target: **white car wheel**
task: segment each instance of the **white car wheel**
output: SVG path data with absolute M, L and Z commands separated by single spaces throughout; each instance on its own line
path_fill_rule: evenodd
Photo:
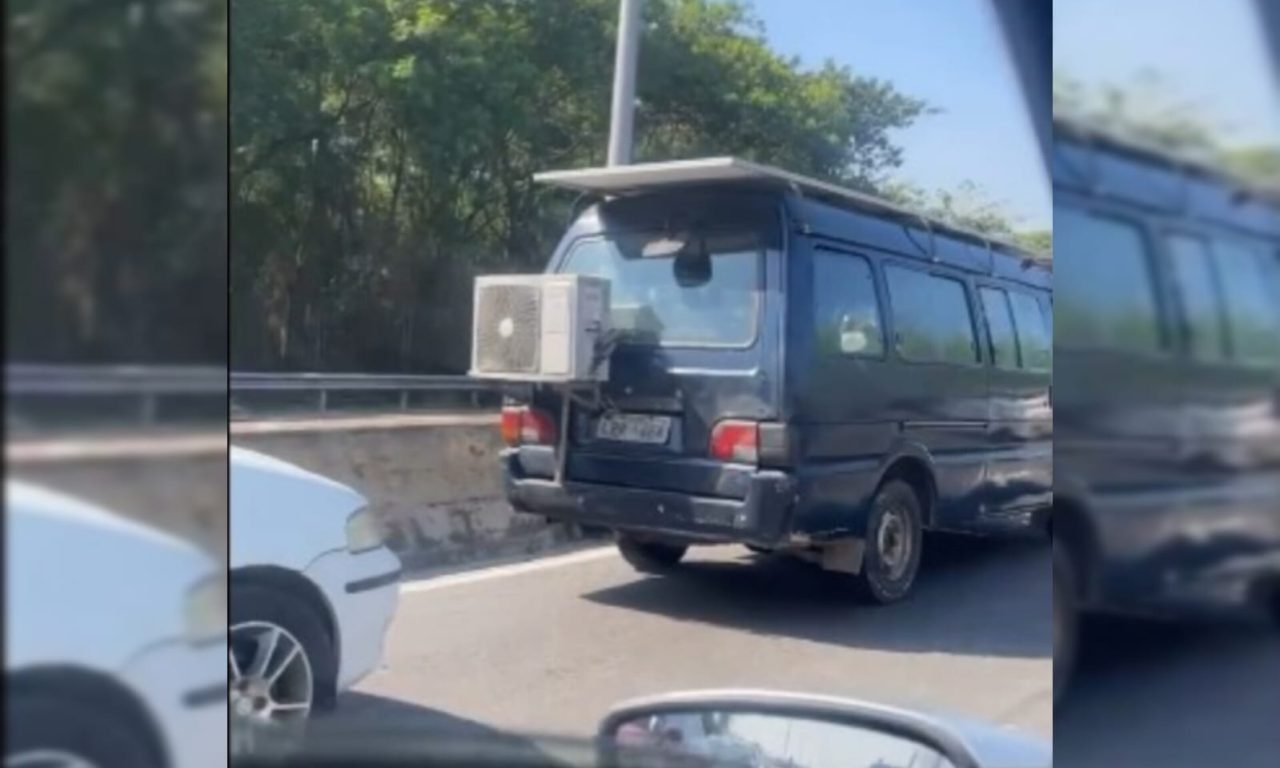
M 228 636 L 229 713 L 232 727 L 232 754 L 251 751 L 258 735 L 268 739 L 271 732 L 289 738 L 301 732 L 312 713 L 333 697 L 337 664 L 335 642 L 320 615 L 304 600 L 286 590 L 266 585 L 233 583 L 231 591 L 230 622 Z
M 230 627 L 228 656 L 229 666 L 230 706 L 233 716 L 289 725 L 304 720 L 309 715 L 314 698 L 316 682 L 307 650 L 295 636 L 283 627 L 268 621 L 248 621 Z

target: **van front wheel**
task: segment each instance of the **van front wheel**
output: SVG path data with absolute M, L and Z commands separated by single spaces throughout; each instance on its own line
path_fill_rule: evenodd
M 891 480 L 884 485 L 875 496 L 867 528 L 866 546 L 858 582 L 863 596 L 874 603 L 883 605 L 900 601 L 908 595 L 914 584 L 920 563 L 923 536 L 922 515 L 920 502 L 913 488 L 902 480 Z
M 618 548 L 623 558 L 638 571 L 645 573 L 658 574 L 669 572 L 679 563 L 688 550 L 688 546 L 650 541 L 643 541 L 621 534 L 618 539 Z

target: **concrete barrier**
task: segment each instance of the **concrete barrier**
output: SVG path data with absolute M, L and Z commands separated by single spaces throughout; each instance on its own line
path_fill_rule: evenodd
M 583 537 L 576 528 L 513 513 L 503 499 L 497 457 L 500 445 L 495 414 L 396 414 L 362 417 L 329 417 L 319 419 L 233 422 L 230 443 L 271 455 L 347 484 L 364 493 L 384 527 L 388 542 L 410 570 L 536 553 Z M 227 540 L 227 434 L 31 440 L 5 446 L 11 475 L 79 495 L 196 541 L 225 560 Z
M 227 555 L 227 437 L 226 433 L 198 434 L 155 434 L 143 436 L 96 436 L 32 438 L 6 443 L 6 468 L 11 478 L 34 483 L 82 498 L 197 543 L 225 562 Z
M 582 537 L 575 527 L 549 523 L 538 517 L 514 514 L 503 498 L 497 455 L 501 446 L 495 414 L 395 414 L 375 417 L 317 419 L 308 421 L 241 422 L 232 425 L 232 443 L 274 456 L 350 485 L 366 495 L 384 527 L 389 544 L 411 570 L 540 552 Z

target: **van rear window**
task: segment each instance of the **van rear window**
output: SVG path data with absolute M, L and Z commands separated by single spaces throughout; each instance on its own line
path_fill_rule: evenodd
M 622 336 L 623 343 L 681 346 L 746 347 L 755 341 L 761 299 L 762 279 L 762 251 L 757 234 L 721 233 L 665 235 L 661 233 L 632 233 L 582 239 L 573 246 L 560 271 L 606 278 L 611 282 L 611 324 Z

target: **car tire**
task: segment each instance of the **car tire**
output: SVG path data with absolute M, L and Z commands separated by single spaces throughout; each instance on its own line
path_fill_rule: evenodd
M 887 605 L 900 601 L 907 597 L 914 585 L 919 568 L 923 543 L 923 516 L 920 501 L 914 489 L 905 481 L 894 479 L 885 483 L 875 495 L 867 525 L 866 544 L 860 572 L 856 580 L 862 597 L 874 605 Z
M 1080 626 L 1079 601 L 1076 592 L 1075 570 L 1071 555 L 1066 545 L 1056 540 L 1052 544 L 1053 570 L 1053 697 L 1055 704 L 1063 698 L 1072 678 L 1078 653 Z
M 47 754 L 51 760 L 58 756 L 74 757 L 99 768 L 161 768 L 163 757 L 155 752 L 153 735 L 140 731 L 144 726 L 122 717 L 109 709 L 57 695 L 32 692 L 13 694 L 7 700 L 5 724 L 5 765 L 25 755 Z
M 242 666 L 245 662 L 247 648 L 237 640 L 237 635 L 264 626 L 273 626 L 285 631 L 288 640 L 296 642 L 309 667 L 311 679 L 309 708 L 299 720 L 309 719 L 312 714 L 332 708 L 336 694 L 337 660 L 334 640 L 327 630 L 322 619 L 308 603 L 282 589 L 256 584 L 232 585 L 230 600 L 230 627 L 229 638 L 233 651 Z
M 687 552 L 688 546 L 652 541 L 642 541 L 626 535 L 620 535 L 617 544 L 621 556 L 636 570 L 643 573 L 660 574 L 669 572 L 677 566 Z

